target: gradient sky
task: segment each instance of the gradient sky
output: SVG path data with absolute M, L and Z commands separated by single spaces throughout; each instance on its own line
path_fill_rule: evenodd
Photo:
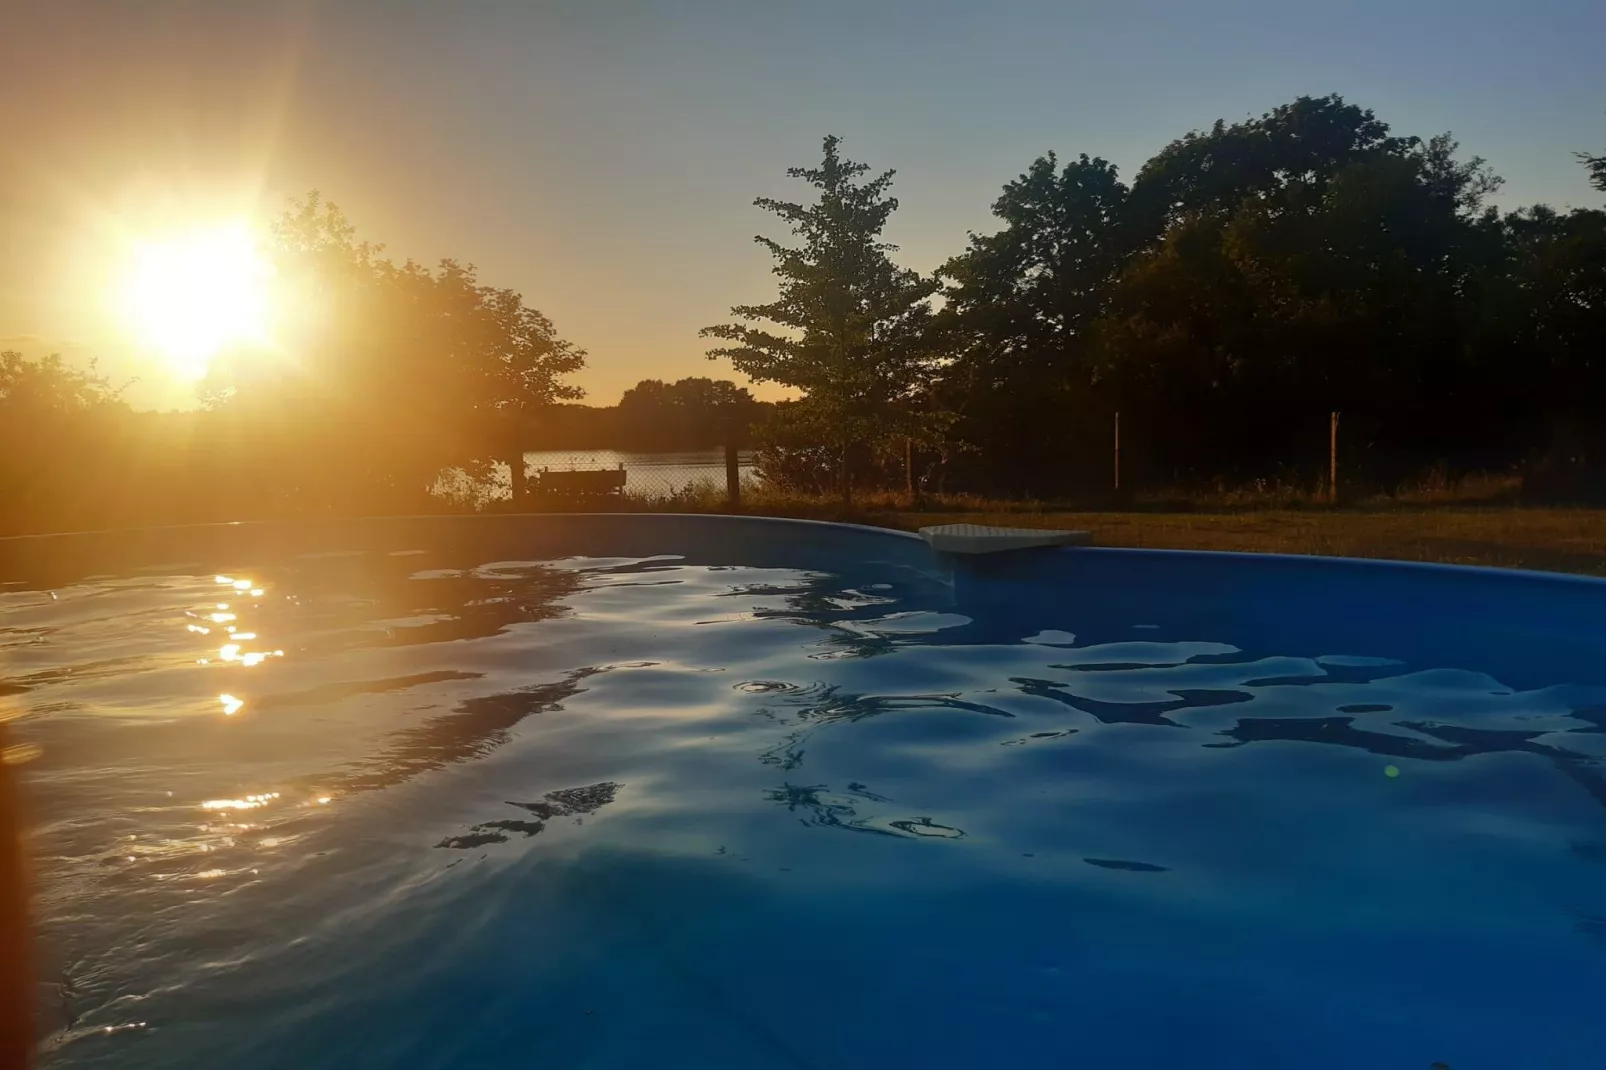
M 1184 131 L 1260 113 L 1301 94 L 1341 93 L 1409 135 L 1450 131 L 1507 178 L 1501 204 L 1601 205 L 1571 152 L 1606 149 L 1606 3 L 1369 0 L 1361 3 L 1162 2 L 1072 3 L 827 0 L 305 3 L 0 1 L 0 249 L 0 346 L 101 355 L 106 371 L 146 376 L 129 398 L 164 408 L 184 394 L 122 345 L 105 314 L 107 249 L 116 230 L 245 213 L 271 218 L 287 197 L 317 186 L 396 257 L 472 260 L 486 282 L 516 288 L 591 356 L 580 382 L 603 404 L 640 378 L 731 373 L 704 359 L 697 329 L 725 318 L 728 306 L 772 295 L 768 258 L 750 239 L 778 228 L 750 203 L 756 195 L 792 195 L 783 168 L 816 162 L 822 134 L 842 134 L 849 156 L 898 171 L 899 210 L 889 230 L 904 263 L 925 271 L 962 249 L 968 230 L 993 230 L 989 207 L 1000 187 L 1044 151 L 1104 155 L 1130 179 L 1148 156 Z

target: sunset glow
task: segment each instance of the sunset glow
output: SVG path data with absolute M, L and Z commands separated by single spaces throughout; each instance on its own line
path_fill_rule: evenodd
M 189 229 L 137 241 L 132 246 L 118 295 L 124 320 L 136 343 L 165 362 L 172 376 L 188 382 L 203 378 L 213 357 L 227 348 L 268 346 L 272 315 L 270 286 L 273 271 L 251 228 L 241 220 L 223 224 Z

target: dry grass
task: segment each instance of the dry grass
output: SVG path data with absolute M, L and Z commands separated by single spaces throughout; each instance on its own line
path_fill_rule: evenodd
M 1014 502 L 955 495 L 929 500 L 912 510 L 900 492 L 869 491 L 857 494 L 853 508 L 846 510 L 835 499 L 758 489 L 744 494 L 743 513 L 847 521 L 911 530 L 928 525 L 959 522 L 1090 530 L 1099 545 L 1306 554 L 1409 560 L 1547 570 L 1606 575 L 1606 510 L 1474 504 L 1480 497 L 1508 494 L 1509 480 L 1490 479 L 1451 486 L 1424 485 L 1397 496 L 1372 498 L 1335 508 L 1295 497 L 1282 501 L 1278 487 L 1261 497 L 1243 492 L 1170 501 L 1142 500 L 1127 509 L 1093 510 L 1039 502 Z M 671 500 L 610 502 L 609 506 L 658 511 L 725 512 L 724 490 L 711 486 L 692 488 Z
M 1522 479 L 1514 474 L 1480 474 L 1452 477 L 1441 470 L 1428 470 L 1413 481 L 1386 492 L 1353 487 L 1343 487 L 1344 504 L 1373 509 L 1430 505 L 1490 506 L 1514 504 L 1521 499 Z M 1158 509 L 1179 508 L 1213 510 L 1261 510 L 1324 507 L 1328 504 L 1326 487 L 1320 484 L 1264 480 L 1232 484 L 1222 481 L 1213 487 L 1182 490 L 1143 490 L 1135 496 L 1140 506 Z
M 1606 575 L 1606 511 L 1583 509 L 1428 507 L 1393 507 L 1380 509 L 1280 510 L 1205 513 L 1085 512 L 1004 509 L 930 512 L 890 511 L 869 514 L 866 520 L 911 531 L 923 525 L 961 522 L 1090 530 L 1099 545 L 1266 552 L 1398 559 L 1577 572 Z

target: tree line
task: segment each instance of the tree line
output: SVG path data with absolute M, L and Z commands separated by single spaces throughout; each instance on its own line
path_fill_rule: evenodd
M 381 246 L 359 238 L 344 212 L 315 193 L 293 203 L 272 228 L 271 256 L 285 314 L 274 349 L 219 353 L 211 362 L 197 411 L 134 412 L 121 400 L 120 391 L 93 370 L 69 369 L 57 357 L 31 362 L 12 352 L 0 358 L 0 531 L 49 530 L 84 526 L 417 511 L 439 508 L 438 488 L 485 481 L 498 461 L 518 450 L 522 424 L 533 414 L 582 395 L 566 378 L 584 366 L 586 352 L 559 336 L 552 322 L 512 290 L 483 284 L 473 267 L 448 258 L 431 267 L 387 258 Z
M 1502 180 L 1448 137 L 1399 136 L 1370 111 L 1330 96 L 1301 98 L 1254 119 L 1183 134 L 1126 180 L 1102 157 L 1042 155 L 1003 187 L 991 210 L 998 223 L 927 276 L 897 264 L 883 233 L 897 206 L 892 171 L 873 173 L 826 137 L 819 166 L 790 169 L 809 196 L 756 201 L 790 230 L 789 239 L 757 238 L 775 260 L 778 294 L 703 332 L 742 375 L 789 388 L 796 400 L 762 405 L 734 383 L 706 378 L 641 382 L 612 407 L 586 407 L 570 378 L 589 358 L 515 291 L 482 283 L 472 265 L 392 260 L 317 193 L 293 203 L 273 227 L 271 256 L 291 317 L 274 352 L 223 353 L 213 361 L 195 412 L 135 413 L 96 369 L 0 353 L 0 533 L 99 525 L 440 509 L 442 488 L 486 486 L 498 464 L 537 448 L 702 449 L 748 433 L 760 446 L 760 471 L 777 486 L 848 497 L 855 486 L 904 485 L 907 461 L 927 488 L 1042 497 L 1090 497 L 1109 493 L 1115 414 L 1120 413 L 1124 485 L 1183 486 L 1217 480 L 1310 479 L 1325 468 L 1329 412 L 1342 412 L 1342 459 L 1348 477 L 1385 489 L 1422 471 L 1517 471 L 1535 495 L 1579 499 L 1606 493 L 1606 211 L 1535 206 L 1501 211 L 1488 202 Z M 1606 155 L 1578 154 L 1595 188 L 1606 193 Z
M 419 512 L 483 505 L 499 469 L 530 448 L 709 449 L 740 439 L 771 409 L 731 382 L 691 376 L 674 383 L 644 379 L 608 408 L 579 405 L 583 392 L 568 380 L 588 358 L 514 290 L 483 284 L 472 267 L 448 258 L 431 267 L 387 258 L 381 246 L 360 238 L 344 212 L 315 193 L 292 203 L 271 228 L 270 255 L 285 314 L 276 347 L 219 353 L 198 388 L 199 408 L 169 412 L 134 411 L 97 367 L 74 367 L 55 355 L 32 360 L 14 351 L 0 352 L 0 535 L 75 528 L 327 515 Z
M 1119 412 L 1132 480 L 1180 486 L 1221 479 L 1308 478 L 1325 467 L 1330 412 L 1343 413 L 1345 470 L 1384 489 L 1433 466 L 1452 472 L 1522 470 L 1531 488 L 1562 497 L 1600 493 L 1606 466 L 1606 211 L 1537 206 L 1502 212 L 1487 202 L 1502 183 L 1480 157 L 1461 158 L 1451 136 L 1400 137 L 1372 113 L 1335 96 L 1303 97 L 1254 119 L 1186 134 L 1163 148 L 1127 184 L 1104 158 L 1041 156 L 1004 188 L 992 207 L 1000 229 L 979 235 L 927 278 L 895 264 L 882 233 L 898 202 L 890 193 L 892 175 L 843 158 L 837 137 L 825 138 L 821 165 L 787 172 L 813 190 L 810 202 L 755 201 L 792 230 L 790 245 L 760 236 L 782 283 L 775 302 L 731 309 L 736 322 L 706 328 L 719 356 L 753 379 L 785 384 L 802 395 L 765 428 L 762 464 L 777 479 L 849 495 L 853 485 L 900 479 L 904 443 L 937 460 L 948 487 L 992 494 L 1077 495 L 1110 488 L 1115 414 Z M 1606 190 L 1606 157 L 1579 154 L 1596 188 Z
M 646 378 L 624 392 L 616 406 L 596 406 L 579 403 L 556 404 L 530 416 L 523 427 L 521 442 L 529 450 L 604 449 L 650 452 L 716 450 L 732 443 L 742 447 L 751 444 L 753 426 L 767 423 L 778 406 L 754 399 L 751 392 L 728 380 L 688 377 L 672 382 Z

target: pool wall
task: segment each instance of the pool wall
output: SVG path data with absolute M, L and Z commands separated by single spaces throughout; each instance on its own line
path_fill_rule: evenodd
M 1076 621 L 1132 621 L 1179 635 L 1243 636 L 1245 643 L 1274 640 L 1283 652 L 1367 654 L 1352 648 L 1360 635 L 1379 652 L 1427 664 L 1454 665 L 1469 645 L 1512 687 L 1591 664 L 1606 684 L 1606 579 L 1514 570 L 1306 556 L 1086 547 L 1032 550 L 974 557 L 936 556 L 919 536 L 887 529 L 781 518 L 680 514 L 511 514 L 183 526 L 0 539 L 0 580 L 43 586 L 129 571 L 221 571 L 305 554 L 321 558 L 429 550 L 431 566 L 574 556 L 625 557 L 677 556 L 688 562 L 835 571 L 846 558 L 862 568 L 906 570 L 945 585 L 957 611 L 1027 627 L 1075 628 Z
M 477 563 L 498 560 L 541 560 L 581 555 L 604 557 L 680 556 L 693 563 L 740 563 L 763 567 L 833 569 L 845 557 L 931 572 L 935 567 L 932 555 L 920 536 L 871 527 L 778 518 L 682 514 L 493 514 L 489 515 L 400 517 L 288 523 L 263 522 L 128 529 L 0 539 L 0 579 L 30 578 L 34 574 L 80 579 L 95 574 L 180 567 L 221 571 L 240 564 L 310 555 L 325 557 L 364 553 L 400 553 L 423 549 Z

